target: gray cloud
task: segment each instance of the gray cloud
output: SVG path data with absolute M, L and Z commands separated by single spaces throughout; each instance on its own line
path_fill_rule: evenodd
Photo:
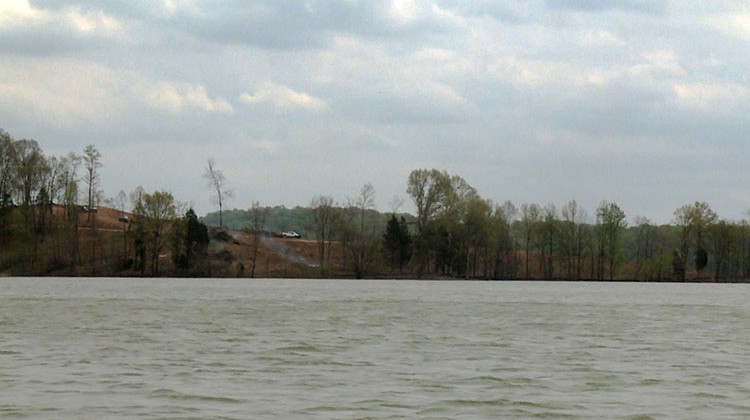
M 669 5 L 666 0 L 545 0 L 545 4 L 552 9 L 560 9 L 590 12 L 600 12 L 616 10 L 638 13 L 662 14 L 667 11 Z
M 48 56 L 52 55 L 61 56 L 73 54 L 78 52 L 91 46 L 91 41 L 86 39 L 86 37 L 78 36 L 69 31 L 56 28 L 42 32 L 37 28 L 21 28 L 17 30 L 4 32 L 0 38 L 0 53 L 16 55 L 39 56 Z
M 446 32 L 452 26 L 430 7 L 416 3 L 413 16 L 407 16 L 403 21 L 393 14 L 388 4 L 382 2 L 366 1 L 344 2 L 334 0 L 304 3 L 293 0 L 268 0 L 248 2 L 237 0 L 222 3 L 219 7 L 212 3 L 193 3 L 162 10 L 159 22 L 190 36 L 221 44 L 254 46 L 274 50 L 290 50 L 321 49 L 329 45 L 337 34 L 387 39 L 400 42 L 421 42 L 417 39 L 424 34 Z
M 629 215 L 642 214 L 658 221 L 668 221 L 674 208 L 686 202 L 707 199 L 724 217 L 740 217 L 750 205 L 750 193 L 745 193 L 747 113 L 750 103 L 748 48 L 747 11 L 742 2 L 701 3 L 673 9 L 668 2 L 629 0 L 616 2 L 562 1 L 496 2 L 351 1 L 157 2 L 82 1 L 70 2 L 16 0 L 2 6 L 13 20 L 0 26 L 0 126 L 15 137 L 34 137 L 52 154 L 81 150 L 89 142 L 100 146 L 105 162 L 103 186 L 109 195 L 138 186 L 172 189 L 181 200 L 193 200 L 200 213 L 212 210 L 199 175 L 206 159 L 212 156 L 225 171 L 238 198 L 229 206 L 246 207 L 254 199 L 266 204 L 305 205 L 316 194 L 332 194 L 340 201 L 355 194 L 364 182 L 374 182 L 382 210 L 395 193 L 404 197 L 408 172 L 417 167 L 439 167 L 462 175 L 490 199 L 561 203 L 573 197 L 592 210 L 602 198 L 621 203 Z

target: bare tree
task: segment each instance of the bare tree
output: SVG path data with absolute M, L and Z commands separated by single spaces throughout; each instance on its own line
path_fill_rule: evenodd
M 120 190 L 117 197 L 113 200 L 116 206 L 120 213 L 119 220 L 122 224 L 123 242 L 123 249 L 125 257 L 127 259 L 128 251 L 128 235 L 130 224 L 129 219 L 126 215 L 125 211 L 125 207 L 127 203 L 127 195 L 124 190 Z
M 222 213 L 224 200 L 234 197 L 232 191 L 226 188 L 227 182 L 226 178 L 221 170 L 216 169 L 215 161 L 213 159 L 209 159 L 207 163 L 203 177 L 207 182 L 209 188 L 211 188 L 214 193 L 212 197 L 212 202 L 219 205 L 219 211 L 220 227 L 223 227 L 223 220 Z
M 263 233 L 263 230 L 268 212 L 268 208 L 259 207 L 261 206 L 257 201 L 252 203 L 252 206 L 250 210 L 250 220 L 252 231 L 252 256 L 251 258 L 252 264 L 250 277 L 253 278 L 255 273 L 258 250 Z
M 353 201 L 359 211 L 360 233 L 363 234 L 365 227 L 365 216 L 367 211 L 375 208 L 374 198 L 375 196 L 375 192 L 374 188 L 371 183 L 366 183 L 362 188 L 358 197 Z
M 512 232 L 512 224 L 516 219 L 518 210 L 511 201 L 507 201 L 501 205 L 496 205 L 492 219 L 494 234 L 491 235 L 495 242 L 494 247 L 495 253 L 493 274 L 493 278 L 497 279 L 502 278 L 515 278 L 517 275 L 517 254 L 516 246 L 517 244 Z
M 99 176 L 98 169 L 102 166 L 101 161 L 101 153 L 96 149 L 94 145 L 89 145 L 84 149 L 83 160 L 86 171 L 85 180 L 88 188 L 87 199 L 87 210 L 88 214 L 87 219 L 91 222 L 93 209 L 96 207 L 96 201 L 99 196 L 98 188 L 99 184 Z
M 374 198 L 376 193 L 371 183 L 367 183 L 362 188 L 359 195 L 355 199 L 350 200 L 344 225 L 342 238 L 345 243 L 345 258 L 351 266 L 356 278 L 361 278 L 373 271 L 377 264 L 377 257 L 379 253 L 379 238 L 375 233 L 375 224 L 367 220 L 368 212 L 375 208 Z
M 403 198 L 397 195 L 394 195 L 392 199 L 388 204 L 391 210 L 392 214 L 396 214 L 399 210 L 404 204 L 404 202 Z
M 541 209 L 537 204 L 533 203 L 529 204 L 524 202 L 521 207 L 522 216 L 521 221 L 524 233 L 525 249 L 525 279 L 531 279 L 529 268 L 530 246 L 532 240 L 536 234 L 541 217 Z
M 337 210 L 334 206 L 333 198 L 329 196 L 317 196 L 312 199 L 310 206 L 313 208 L 313 214 L 310 223 L 318 244 L 321 273 L 325 272 L 327 258 L 330 253 L 330 244 L 332 240 L 332 227 L 335 221 Z
M 79 209 L 78 204 L 79 200 L 78 179 L 77 175 L 81 159 L 79 156 L 71 152 L 60 160 L 61 167 L 58 182 L 60 184 L 61 200 L 65 210 L 65 214 L 64 235 L 67 240 L 66 247 L 68 253 L 70 265 L 73 269 L 79 261 L 80 257 L 79 250 Z
M 11 200 L 12 182 L 14 178 L 12 172 L 14 168 L 15 152 L 13 141 L 9 134 L 0 129 L 0 209 L 11 204 Z
M 476 196 L 469 199 L 465 204 L 465 209 L 463 217 L 464 240 L 462 253 L 464 254 L 466 269 L 464 273 L 464 278 L 467 279 L 471 276 L 477 277 L 480 266 L 479 259 L 481 256 L 484 263 L 482 275 L 487 277 L 490 239 L 493 233 L 492 219 L 493 215 L 493 204 L 488 200 Z
M 556 243 L 559 242 L 559 231 L 558 227 L 559 223 L 556 206 L 550 203 L 543 208 L 540 223 L 539 240 L 540 262 L 540 270 L 544 278 L 550 279 L 554 278 L 554 259 Z
M 24 206 L 29 206 L 33 204 L 34 194 L 43 184 L 43 175 L 46 170 L 46 160 L 42 151 L 38 144 L 35 140 L 23 140 L 18 140 L 13 143 L 15 151 L 14 155 L 15 159 L 14 163 L 16 180 L 19 189 L 20 201 Z
M 124 190 L 120 190 L 117 196 L 113 198 L 113 204 L 114 204 L 116 208 L 120 213 L 120 217 L 124 217 L 126 215 L 125 212 L 125 205 L 126 207 L 128 197 Z

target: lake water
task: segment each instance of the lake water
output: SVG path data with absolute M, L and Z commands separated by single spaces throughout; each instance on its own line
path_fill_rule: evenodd
M 114 279 L 28 279 L 0 278 L 0 418 L 95 419 L 404 418 L 677 418 L 750 418 L 750 285 L 522 282 Z

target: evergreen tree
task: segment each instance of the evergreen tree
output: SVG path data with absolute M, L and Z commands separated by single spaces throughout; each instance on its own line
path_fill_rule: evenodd
M 398 220 L 393 213 L 386 226 L 386 230 L 383 236 L 383 242 L 386 259 L 390 261 L 391 268 L 394 270 L 401 265 L 399 255 L 400 257 L 401 237 L 401 228 Z
M 173 222 L 172 230 L 173 246 L 173 261 L 178 269 L 185 271 L 191 270 L 195 268 L 198 262 L 206 258 L 209 240 L 207 227 L 199 221 L 197 216 L 191 207 L 186 213 L 184 217 Z
M 399 223 L 400 236 L 399 245 L 399 270 L 402 271 L 404 265 L 410 261 L 412 254 L 412 238 L 405 218 L 401 215 Z
M 393 214 L 387 223 L 385 232 L 383 236 L 383 246 L 385 255 L 393 270 L 397 269 L 402 273 L 403 267 L 411 258 L 412 244 L 411 238 L 406 220 L 403 216 L 397 219 L 395 214 Z

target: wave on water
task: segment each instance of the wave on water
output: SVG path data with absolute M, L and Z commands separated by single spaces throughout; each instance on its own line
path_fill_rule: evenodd
M 185 401 L 202 401 L 237 404 L 245 402 L 246 400 L 221 396 L 205 395 L 199 395 L 179 392 L 168 388 L 161 388 L 150 392 L 148 397 Z

